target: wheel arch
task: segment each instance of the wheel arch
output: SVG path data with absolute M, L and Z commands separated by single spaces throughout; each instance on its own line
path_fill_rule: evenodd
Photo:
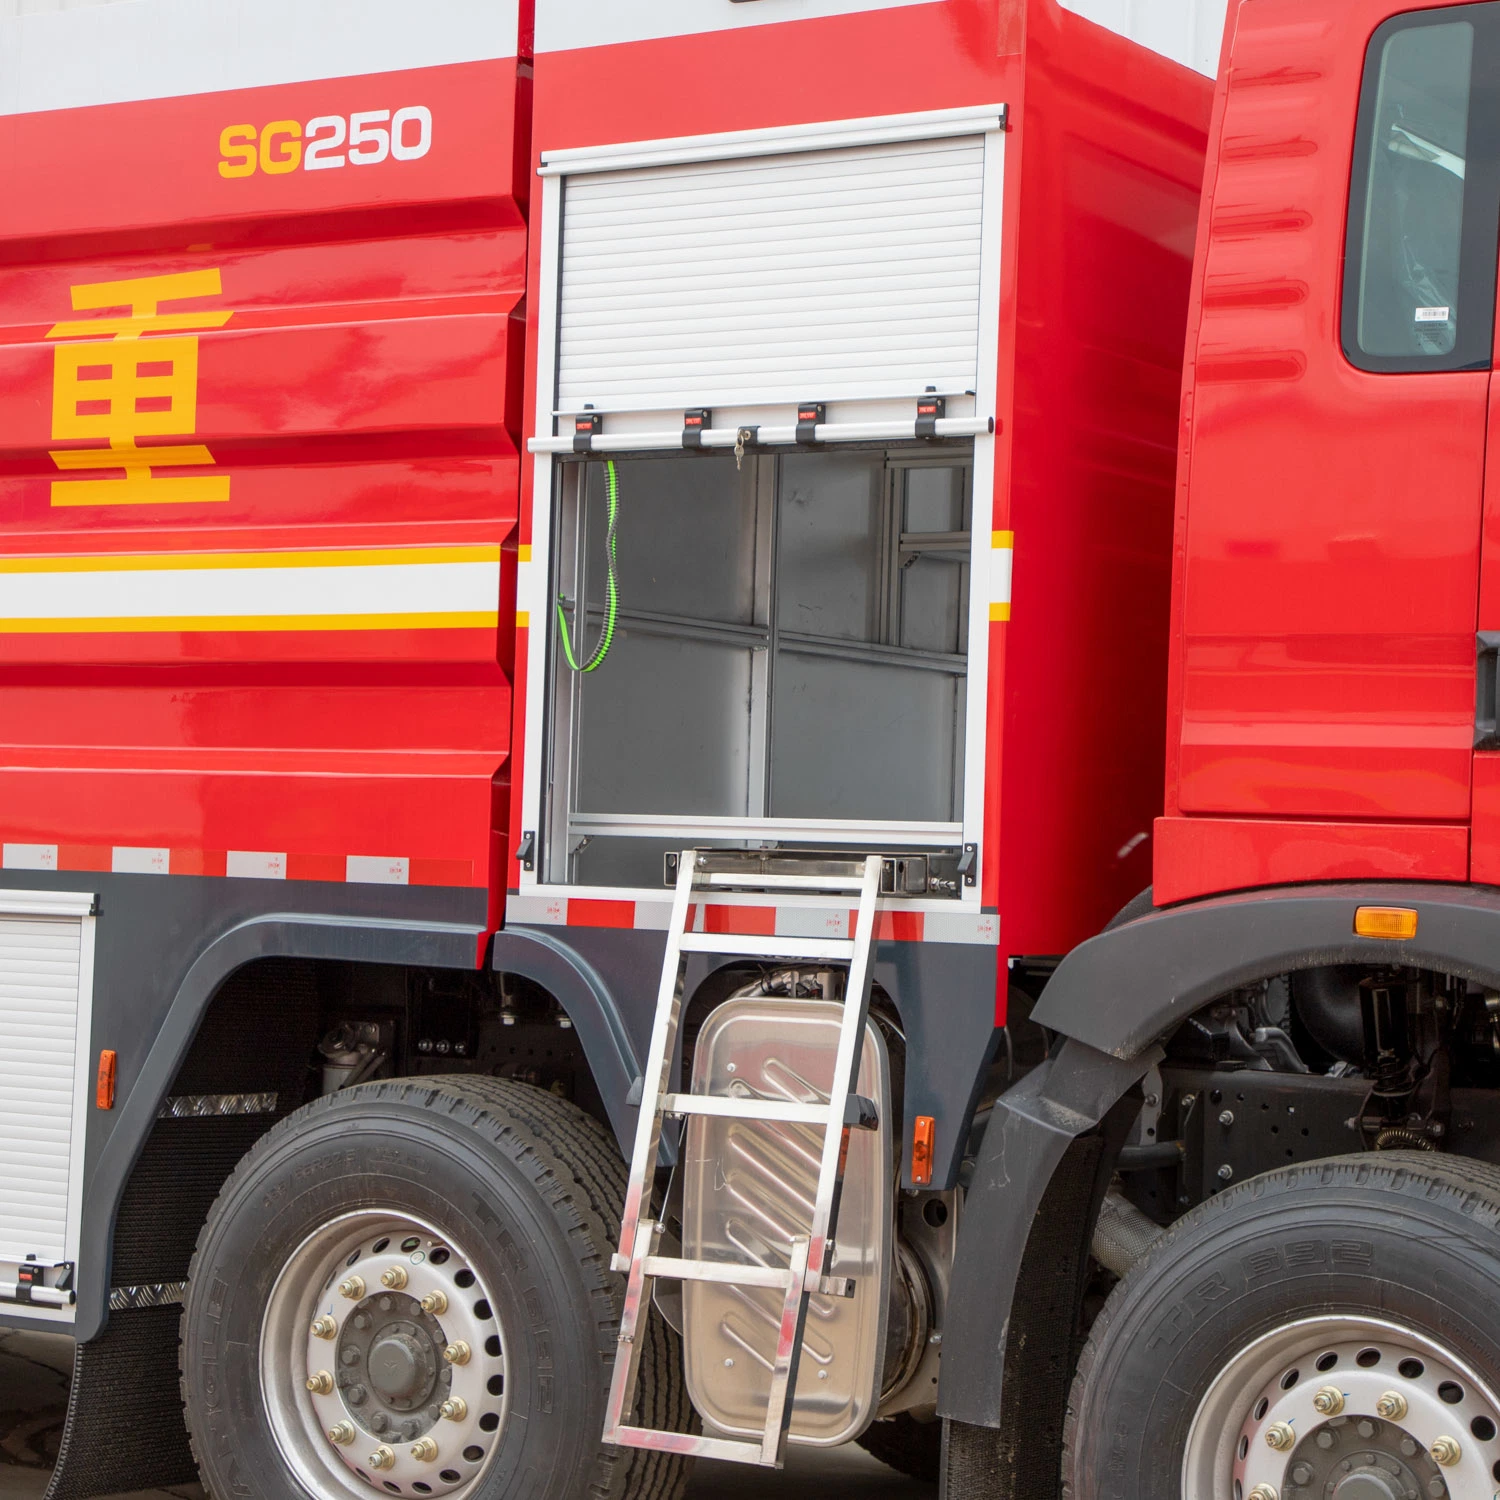
M 1005 1434 L 1021 1429 L 1020 1404 L 1026 1402 L 1024 1429 L 1049 1441 L 1062 1415 L 1037 1406 L 1066 1400 L 1067 1382 L 1055 1379 L 1060 1362 L 1070 1369 L 1077 1355 L 1070 1326 L 1037 1327 L 1026 1306 L 1081 1289 L 1074 1267 L 1084 1263 L 1122 1132 L 1136 1108 L 1130 1092 L 1162 1055 L 1160 1044 L 1190 1015 L 1230 991 L 1279 974 L 1343 963 L 1433 969 L 1500 989 L 1500 889 L 1466 885 L 1354 882 L 1248 891 L 1162 909 L 1128 910 L 1123 921 L 1074 949 L 1053 974 L 1032 1016 L 1057 1039 L 1050 1059 L 997 1100 L 980 1146 L 955 1268 L 939 1398 L 956 1461 L 1032 1467 Z M 1363 939 L 1354 932 L 1354 911 L 1366 904 L 1409 907 L 1418 911 L 1417 937 L 1408 941 Z M 1051 1322 L 1071 1326 L 1076 1304 Z M 1026 1298 L 1015 1297 L 1024 1276 Z
M 114 1125 L 91 1167 L 84 1199 L 82 1238 L 85 1244 L 112 1246 L 121 1205 L 160 1113 L 213 1005 L 233 976 L 264 960 L 338 960 L 391 965 L 473 969 L 483 930 L 470 924 L 306 914 L 271 913 L 247 918 L 219 935 L 198 952 L 179 979 L 140 1069 L 126 1083 Z M 81 1344 L 94 1339 L 107 1321 L 114 1254 L 89 1257 L 80 1268 L 74 1338 Z

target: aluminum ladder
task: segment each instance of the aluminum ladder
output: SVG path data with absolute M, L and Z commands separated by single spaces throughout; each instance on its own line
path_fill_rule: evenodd
M 867 857 L 861 875 L 740 873 L 703 869 L 699 850 L 681 853 L 650 1049 L 642 1083 L 639 1117 L 614 1269 L 628 1276 L 603 1439 L 612 1444 L 779 1467 L 783 1460 L 810 1295 L 852 1296 L 853 1280 L 830 1276 L 848 1130 L 876 1126 L 875 1105 L 855 1092 L 870 998 L 871 963 L 882 871 L 881 856 Z M 686 957 L 694 953 L 785 960 L 815 960 L 849 964 L 829 1103 L 809 1104 L 670 1092 L 681 1015 Z M 824 1134 L 810 1232 L 793 1238 L 788 1270 L 744 1263 L 694 1260 L 652 1254 L 655 1240 L 665 1227 L 651 1218 L 651 1195 L 665 1118 L 693 1115 L 822 1127 Z M 655 1278 L 707 1281 L 780 1290 L 784 1299 L 761 1442 L 660 1431 L 627 1424 L 635 1401 L 643 1334 Z M 716 888 L 779 894 L 801 893 L 858 894 L 857 925 L 850 939 L 689 932 L 694 894 Z

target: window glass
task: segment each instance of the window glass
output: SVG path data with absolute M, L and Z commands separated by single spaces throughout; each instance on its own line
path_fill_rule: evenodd
M 1397 17 L 1377 31 L 1367 58 L 1356 145 L 1347 254 L 1350 271 L 1343 317 L 1344 348 L 1354 364 L 1377 371 L 1480 368 L 1488 364 L 1493 324 L 1497 220 L 1492 121 L 1483 118 L 1480 84 L 1496 7 L 1484 4 Z

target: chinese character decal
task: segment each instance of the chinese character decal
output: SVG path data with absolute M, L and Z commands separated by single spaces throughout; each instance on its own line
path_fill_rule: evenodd
M 119 315 L 57 323 L 46 337 L 79 342 L 60 343 L 55 350 L 51 438 L 108 443 L 106 448 L 96 446 L 53 450 L 50 455 L 60 470 L 123 470 L 124 478 L 59 479 L 50 486 L 53 507 L 227 501 L 231 487 L 228 475 L 158 475 L 154 469 L 215 464 L 208 447 L 198 444 L 138 446 L 138 439 L 190 435 L 195 431 L 199 340 L 184 331 L 220 328 L 229 321 L 232 311 L 158 311 L 161 304 L 221 295 L 220 270 L 213 269 L 71 287 L 74 311 L 116 310 Z

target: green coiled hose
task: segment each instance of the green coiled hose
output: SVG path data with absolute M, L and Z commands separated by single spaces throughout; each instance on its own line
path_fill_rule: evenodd
M 612 645 L 618 614 L 618 589 L 616 571 L 616 539 L 618 508 L 618 482 L 614 460 L 606 460 L 607 525 L 606 549 L 607 555 L 606 614 L 601 636 L 593 652 L 581 667 L 576 659 L 565 616 L 563 596 L 559 596 L 556 606 L 559 631 L 562 647 L 568 666 L 575 672 L 592 672 L 603 663 Z M 585 610 L 581 598 L 579 604 L 580 623 L 584 619 Z

